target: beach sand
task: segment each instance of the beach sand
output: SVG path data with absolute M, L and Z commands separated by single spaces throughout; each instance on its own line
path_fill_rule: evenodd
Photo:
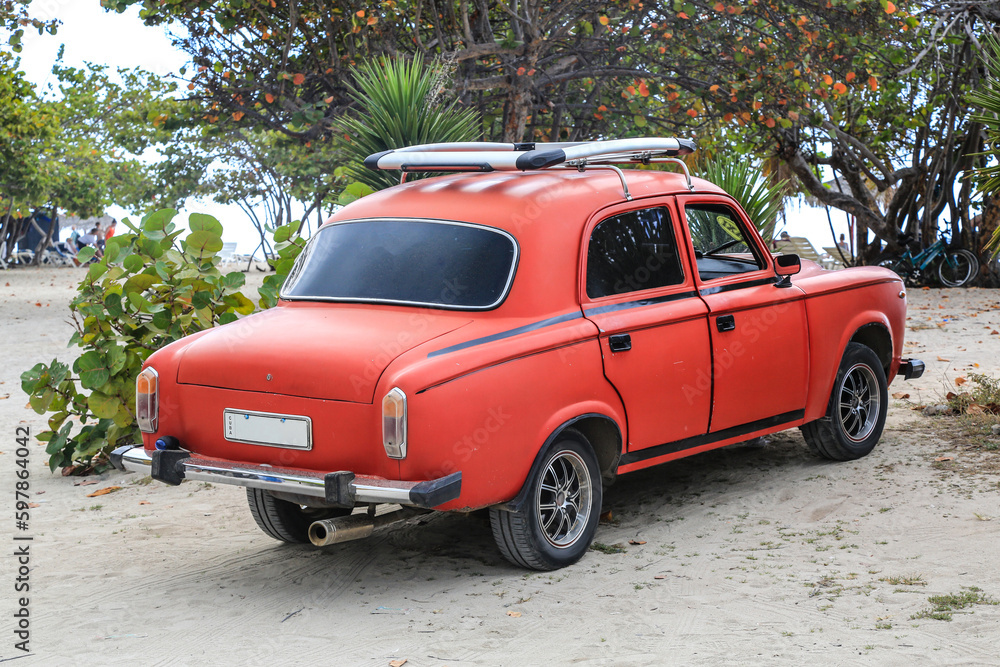
M 18 595 L 29 597 L 31 655 L 16 664 L 172 665 L 267 664 L 386 665 L 405 658 L 408 666 L 443 665 L 826 665 L 999 664 L 1000 606 L 976 605 L 955 613 L 952 622 L 911 617 L 930 608 L 929 596 L 961 593 L 975 587 L 1000 600 L 1000 481 L 999 437 L 964 437 L 957 418 L 925 416 L 913 406 L 939 403 L 969 371 L 1000 375 L 1000 293 L 993 290 L 912 290 L 905 352 L 928 364 L 923 379 L 893 382 L 890 417 L 881 443 L 869 457 L 850 463 L 831 463 L 811 455 L 797 429 L 772 436 L 764 447 L 733 446 L 623 477 L 604 496 L 612 520 L 599 526 L 596 549 L 572 566 L 553 573 L 526 572 L 500 558 L 484 515 L 432 514 L 423 523 L 378 531 L 372 538 L 322 549 L 278 544 L 256 528 L 241 488 L 193 483 L 172 487 L 114 471 L 91 477 L 63 477 L 49 472 L 43 445 L 30 445 L 31 496 L 30 545 L 30 593 L 13 593 L 18 564 L 12 556 L 3 559 L 0 661 L 17 657 L 12 617 Z M 27 408 L 18 375 L 39 361 L 72 361 L 68 304 L 81 269 L 26 269 L 0 272 L 0 480 L 4 550 L 14 552 L 15 428 L 44 429 L 45 419 Z M 87 495 L 114 484 L 122 490 L 93 498 Z

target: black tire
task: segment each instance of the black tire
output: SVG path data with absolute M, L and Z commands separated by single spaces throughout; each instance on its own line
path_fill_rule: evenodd
M 963 287 L 974 281 L 979 272 L 979 262 L 977 257 L 968 250 L 960 249 L 945 253 L 938 265 L 937 272 L 940 282 L 947 287 Z
M 251 513 L 258 526 L 264 533 L 277 540 L 289 543 L 309 543 L 308 530 L 313 521 L 347 515 L 353 510 L 344 508 L 321 508 L 307 507 L 276 498 L 266 491 L 247 487 L 247 498 Z
M 847 347 L 839 368 L 831 395 L 826 416 L 801 427 L 804 438 L 811 449 L 821 456 L 832 460 L 845 461 L 858 459 L 869 454 L 876 445 L 883 431 L 888 407 L 887 383 L 882 365 L 874 351 L 861 343 L 851 342 Z
M 561 433 L 545 455 L 540 465 L 526 481 L 527 500 L 517 512 L 490 509 L 490 517 L 494 538 L 503 556 L 513 564 L 530 569 L 546 571 L 562 568 L 579 560 L 587 551 L 596 533 L 602 502 L 601 473 L 592 447 L 582 433 L 568 429 Z

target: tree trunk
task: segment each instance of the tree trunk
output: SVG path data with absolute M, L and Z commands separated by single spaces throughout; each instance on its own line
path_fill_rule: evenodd
M 531 95 L 528 87 L 517 80 L 524 78 L 516 75 L 504 106 L 504 119 L 503 142 L 517 143 L 523 141 L 528 118 L 531 106 Z

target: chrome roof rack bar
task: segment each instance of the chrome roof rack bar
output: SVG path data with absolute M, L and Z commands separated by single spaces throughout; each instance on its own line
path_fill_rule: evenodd
M 619 177 L 622 185 L 624 196 L 627 201 L 631 201 L 633 198 L 630 193 L 624 172 L 619 168 L 611 164 L 587 163 L 582 161 L 577 163 L 560 165 L 560 168 L 573 169 L 577 170 L 581 172 L 588 170 L 598 169 L 613 170 Z
M 650 162 L 692 153 L 696 147 L 693 141 L 670 138 L 636 138 L 606 141 L 581 142 L 521 143 L 466 142 L 427 144 L 380 152 L 366 157 L 365 166 L 374 170 L 431 171 L 522 171 L 543 169 L 570 163 L 609 164 L 614 163 L 649 164 Z
M 694 188 L 689 170 L 687 164 L 682 160 L 676 158 L 669 157 L 665 158 L 661 158 L 650 160 L 651 163 L 669 163 L 678 164 L 681 168 L 686 179 L 687 187 L 689 191 L 694 191 Z

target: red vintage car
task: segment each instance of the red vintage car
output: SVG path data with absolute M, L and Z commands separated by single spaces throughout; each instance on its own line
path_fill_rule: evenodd
M 924 364 L 901 358 L 906 306 L 904 286 L 894 272 L 873 266 L 830 272 L 793 255 L 773 256 L 738 203 L 717 186 L 690 176 L 676 156 L 693 151 L 693 143 L 672 139 L 635 139 L 581 144 L 449 144 L 421 146 L 373 155 L 365 163 L 375 169 L 461 172 L 407 183 L 373 194 L 339 210 L 310 240 L 282 289 L 279 306 L 174 343 L 153 354 L 137 380 L 137 413 L 144 445 L 120 448 L 113 458 L 119 468 L 146 472 L 169 485 L 192 479 L 245 486 L 253 516 L 263 531 L 278 540 L 325 545 L 370 534 L 373 528 L 420 510 L 469 511 L 488 507 L 495 539 L 503 555 L 517 565 L 546 571 L 573 563 L 585 553 L 597 532 L 603 489 L 619 475 L 796 426 L 816 453 L 833 460 L 854 460 L 870 452 L 880 438 L 887 412 L 887 385 L 895 376 L 918 377 Z M 647 169 L 623 171 L 614 165 L 664 162 L 678 162 L 683 173 Z M 378 504 L 401 505 L 398 512 L 374 514 Z

